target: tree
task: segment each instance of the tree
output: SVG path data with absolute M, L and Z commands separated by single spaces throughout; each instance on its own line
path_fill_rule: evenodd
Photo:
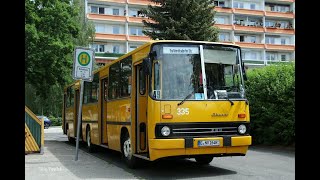
M 92 25 L 85 20 L 84 11 L 84 4 L 82 0 L 25 0 L 25 76 L 26 90 L 25 95 L 33 94 L 33 98 L 28 98 L 29 105 L 38 106 L 34 109 L 43 109 L 44 113 L 57 114 L 54 112 L 61 112 L 62 94 L 62 90 L 66 83 L 70 83 L 72 74 L 73 52 L 75 46 L 87 46 L 94 35 L 94 29 Z M 31 93 L 26 91 L 35 91 Z M 41 113 L 39 111 L 35 113 Z
M 217 29 L 213 27 L 214 23 L 214 19 L 213 0 L 150 0 L 156 3 L 161 6 L 153 6 L 149 5 L 147 9 L 143 9 L 141 13 L 145 14 L 150 20 L 143 20 L 144 25 L 150 30 L 143 30 L 146 35 L 153 39 L 167 39 L 188 40 L 211 41 L 217 41 Z

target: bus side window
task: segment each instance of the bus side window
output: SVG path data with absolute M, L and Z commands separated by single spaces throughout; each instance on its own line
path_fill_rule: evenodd
M 145 79 L 146 81 L 145 73 L 143 72 L 143 68 L 140 68 L 139 71 L 139 91 L 140 95 L 144 95 L 146 90 L 146 84 Z

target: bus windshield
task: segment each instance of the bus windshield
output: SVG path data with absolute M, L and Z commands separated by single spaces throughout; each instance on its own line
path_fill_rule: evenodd
M 193 100 L 222 99 L 244 99 L 244 89 L 240 71 L 240 51 L 238 48 L 219 45 L 204 45 L 202 46 L 190 44 L 160 44 L 153 46 L 153 51 L 156 51 L 156 56 L 153 61 L 154 66 L 152 94 L 153 98 L 165 100 L 182 100 L 186 98 Z

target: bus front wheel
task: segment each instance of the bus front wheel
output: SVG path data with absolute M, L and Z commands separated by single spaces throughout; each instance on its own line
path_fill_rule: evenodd
M 121 142 L 122 156 L 124 160 L 128 167 L 133 169 L 137 167 L 138 163 L 138 159 L 137 158 L 133 156 L 131 144 L 131 141 L 128 132 L 126 132 L 121 139 L 122 139 Z
M 195 157 L 195 159 L 198 164 L 205 165 L 209 164 L 213 159 L 213 155 L 199 155 Z

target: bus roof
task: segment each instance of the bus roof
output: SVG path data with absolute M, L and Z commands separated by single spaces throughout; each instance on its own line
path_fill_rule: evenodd
M 241 47 L 233 43 L 214 42 L 205 41 L 201 41 L 183 40 L 151 40 L 140 46 L 134 50 L 125 54 L 112 62 L 107 64 L 107 65 L 98 69 L 94 71 L 94 74 L 106 68 L 122 59 L 123 59 L 139 51 L 144 48 L 153 44 L 160 43 L 176 43 L 174 42 L 180 43 L 184 42 L 185 43 L 189 43 L 204 44 L 208 44 L 225 45 L 237 47 Z

